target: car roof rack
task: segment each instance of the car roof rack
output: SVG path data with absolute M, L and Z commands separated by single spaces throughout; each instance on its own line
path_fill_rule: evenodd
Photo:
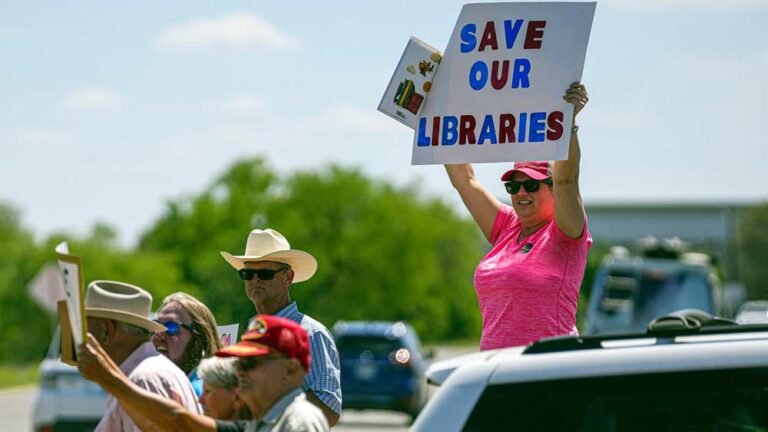
M 603 342 L 610 341 L 657 338 L 656 344 L 664 344 L 673 343 L 675 338 L 681 336 L 708 335 L 759 332 L 768 332 L 768 325 L 763 324 L 745 325 L 740 325 L 733 321 L 711 315 L 700 310 L 686 309 L 653 320 L 644 333 L 611 334 L 588 336 L 564 336 L 548 338 L 535 342 L 525 348 L 523 354 L 529 354 L 550 353 L 604 348 Z

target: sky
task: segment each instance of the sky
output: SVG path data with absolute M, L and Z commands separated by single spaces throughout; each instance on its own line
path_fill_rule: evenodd
M 96 221 L 115 226 L 123 245 L 131 245 L 163 212 L 168 200 L 199 193 L 239 157 L 262 156 L 281 174 L 321 167 L 330 162 L 358 168 L 373 177 L 403 185 L 417 185 L 426 194 L 443 198 L 462 208 L 441 166 L 411 166 L 412 131 L 375 110 L 411 34 L 444 50 L 463 3 L 453 1 L 160 1 L 29 1 L 0 2 L 0 199 L 20 209 L 23 224 L 40 238 L 56 231 L 84 236 Z M 581 191 L 586 203 L 645 202 L 755 202 L 768 200 L 768 8 L 768 0 L 598 0 L 582 78 L 591 99 L 578 118 L 582 148 Z M 509 164 L 475 164 L 479 178 L 495 195 L 504 196 L 498 177 Z

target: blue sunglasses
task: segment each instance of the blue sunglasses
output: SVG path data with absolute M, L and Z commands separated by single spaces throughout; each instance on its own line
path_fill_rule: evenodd
M 174 336 L 178 334 L 181 328 L 185 328 L 186 329 L 195 335 L 200 336 L 199 332 L 191 326 L 186 324 L 173 321 L 167 321 L 163 322 L 156 320 L 154 321 L 164 326 L 165 326 L 167 334 L 171 336 Z

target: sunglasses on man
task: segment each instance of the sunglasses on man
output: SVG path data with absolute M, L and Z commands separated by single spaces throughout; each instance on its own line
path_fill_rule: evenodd
M 521 187 L 525 189 L 526 192 L 531 193 L 537 192 L 540 188 L 540 183 L 545 183 L 549 185 L 553 184 L 552 178 L 547 178 L 540 180 L 530 179 L 523 181 L 516 181 L 512 180 L 504 183 L 506 189 L 509 194 L 512 195 L 516 194 L 520 191 Z
M 284 359 L 289 358 L 285 355 L 273 354 L 268 354 L 270 355 L 247 357 L 240 357 L 235 365 L 237 369 L 243 372 L 247 372 L 263 365 L 270 361 L 280 359 Z
M 162 322 L 158 320 L 154 321 L 166 327 L 166 333 L 171 336 L 174 336 L 178 334 L 181 328 L 185 328 L 186 329 L 195 335 L 200 336 L 202 335 L 196 329 L 191 326 L 186 324 L 173 321 L 168 321 Z
M 238 270 L 239 275 L 242 280 L 252 280 L 256 275 L 261 280 L 272 280 L 276 274 L 282 271 L 289 269 L 289 267 L 282 267 L 278 270 L 264 269 L 253 269 L 245 268 Z

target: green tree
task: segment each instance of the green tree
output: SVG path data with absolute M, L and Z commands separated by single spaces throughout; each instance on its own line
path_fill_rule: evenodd
M 449 338 L 474 336 L 479 332 L 480 320 L 472 282 L 474 267 L 482 255 L 481 239 L 474 224 L 457 216 L 449 206 L 436 199 L 425 199 L 418 192 L 418 187 L 397 188 L 385 182 L 366 178 L 359 171 L 332 166 L 317 172 L 299 173 L 286 180 L 284 192 L 266 214 L 271 225 L 287 231 L 296 245 L 305 245 L 318 259 L 321 265 L 314 278 L 293 288 L 293 295 L 308 311 L 326 322 L 342 319 L 409 320 L 423 336 L 430 338 Z
M 41 263 L 56 260 L 52 250 L 62 241 L 68 241 L 71 253 L 81 257 L 85 286 L 95 280 L 114 280 L 133 284 L 145 289 L 152 294 L 154 306 L 158 306 L 163 297 L 174 292 L 183 291 L 195 295 L 199 295 L 197 287 L 185 281 L 180 267 L 174 255 L 160 252 L 138 252 L 122 248 L 118 245 L 115 231 L 108 225 L 101 223 L 94 225 L 88 236 L 81 238 L 73 238 L 58 234 L 53 235 L 44 241 L 39 251 Z
M 747 289 L 747 294 L 750 299 L 768 299 L 768 252 L 768 205 L 768 201 L 744 211 L 739 220 L 737 239 L 740 276 Z
M 474 267 L 482 255 L 482 243 L 474 224 L 458 216 L 442 201 L 423 197 L 415 187 L 397 188 L 384 181 L 367 178 L 357 170 L 332 166 L 316 171 L 300 172 L 282 180 L 260 159 L 239 161 L 199 196 L 183 198 L 169 203 L 166 213 L 141 239 L 141 251 L 164 252 L 176 257 L 188 282 L 200 288 L 200 298 L 209 305 L 221 323 L 245 322 L 255 311 L 244 295 L 242 282 L 218 253 L 222 250 L 239 253 L 243 250 L 246 236 L 251 229 L 271 227 L 286 235 L 293 247 L 311 252 L 320 262 L 318 273 L 311 280 L 292 286 L 292 297 L 299 302 L 301 309 L 329 325 L 339 319 L 402 319 L 410 321 L 425 337 L 433 339 L 475 336 L 479 333 L 480 319 L 471 279 Z
M 266 220 L 264 213 L 272 200 L 277 186 L 277 176 L 268 168 L 263 160 L 256 158 L 238 161 L 198 196 L 184 197 L 170 202 L 164 215 L 141 237 L 138 250 L 143 253 L 161 253 L 173 258 L 185 281 L 195 287 L 194 294 L 209 306 L 220 324 L 240 323 L 245 324 L 254 311 L 253 306 L 244 295 L 244 289 L 238 277 L 220 256 L 220 251 L 238 252 L 244 250 L 244 239 L 252 227 L 263 226 Z
M 21 227 L 20 212 L 10 205 L 0 202 L 0 337 L 0 362 L 22 362 L 42 357 L 50 339 L 51 321 L 49 317 L 27 294 L 26 286 L 37 270 L 37 248 L 32 233 Z
M 175 256 L 163 253 L 137 253 L 122 249 L 117 245 L 115 231 L 107 224 L 96 224 L 85 238 L 70 237 L 60 234 L 54 234 L 37 245 L 32 234 L 21 226 L 19 212 L 8 204 L 0 204 L 0 363 L 18 363 L 40 360 L 45 352 L 58 320 L 56 316 L 44 310 L 28 296 L 26 287 L 41 268 L 47 264 L 56 262 L 54 247 L 62 241 L 68 241 L 72 253 L 82 258 L 85 283 L 97 279 L 119 280 L 138 285 L 152 293 L 156 300 L 172 292 L 179 291 L 197 293 L 197 287 L 186 283 L 179 268 Z

